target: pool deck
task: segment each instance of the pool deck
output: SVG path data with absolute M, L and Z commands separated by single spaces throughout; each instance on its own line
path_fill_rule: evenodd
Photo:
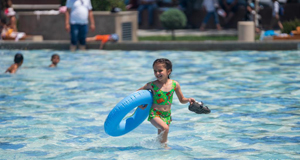
M 104 50 L 153 50 L 151 51 L 160 50 L 187 50 L 194 51 L 217 50 L 227 51 L 238 50 L 262 50 L 260 51 L 269 50 L 300 50 L 300 41 L 294 40 L 292 41 L 262 41 L 250 42 L 228 41 L 172 41 L 158 42 L 152 41 L 130 42 L 109 43 L 105 44 Z M 69 50 L 69 40 L 45 40 L 40 42 L 28 41 L 21 41 L 17 42 L 11 41 L 0 41 L 0 49 L 26 49 L 24 50 L 38 49 Z M 211 30 L 201 32 L 198 30 L 176 30 L 176 36 L 191 35 L 196 35 L 200 36 L 207 35 L 237 35 L 237 30 L 225 30 L 221 31 Z M 163 30 L 138 30 L 138 36 L 170 35 L 170 33 Z M 87 49 L 99 49 L 99 42 L 92 42 L 87 44 Z

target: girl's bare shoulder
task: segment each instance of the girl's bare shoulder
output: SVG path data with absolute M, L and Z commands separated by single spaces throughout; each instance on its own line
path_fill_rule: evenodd
M 146 89 L 150 89 L 151 88 L 151 84 L 154 82 L 151 81 L 147 83 L 146 82 L 146 86 L 145 84 Z
M 173 81 L 177 84 L 175 85 L 179 85 L 179 82 L 175 80 L 172 80 L 171 78 L 172 83 Z

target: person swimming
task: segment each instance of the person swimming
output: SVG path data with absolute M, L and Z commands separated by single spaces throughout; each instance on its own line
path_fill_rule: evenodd
M 12 73 L 16 73 L 17 69 L 22 65 L 24 59 L 22 54 L 21 53 L 17 53 L 14 58 L 14 64 L 13 64 L 4 72 L 6 73 L 8 72 L 14 74 Z
M 49 65 L 49 67 L 57 67 L 57 65 L 60 61 L 60 56 L 57 54 L 53 54 L 51 57 L 52 64 Z

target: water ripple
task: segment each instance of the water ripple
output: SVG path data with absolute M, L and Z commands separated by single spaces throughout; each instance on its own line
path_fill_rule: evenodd
M 211 51 L 201 52 L 179 51 L 109 51 L 91 50 L 73 53 L 66 51 L 40 50 L 0 50 L 0 70 L 5 71 L 12 61 L 15 53 L 22 52 L 25 58 L 23 65 L 15 74 L 0 74 L 0 149 L 1 159 L 221 159 L 300 159 L 300 106 L 300 56 L 299 51 L 233 51 L 229 52 Z M 198 114 L 190 112 L 187 108 L 189 104 L 181 104 L 175 95 L 172 107 L 172 119 L 168 139 L 169 150 L 162 148 L 157 137 L 157 130 L 148 121 L 144 121 L 140 126 L 133 131 L 121 137 L 112 137 L 106 134 L 103 126 L 106 118 L 110 111 L 120 100 L 155 78 L 153 74 L 152 64 L 155 59 L 160 57 L 168 58 L 173 62 L 173 69 L 171 78 L 179 82 L 184 95 L 205 103 L 212 110 L 210 114 Z M 61 60 L 57 68 L 48 68 L 50 56 L 54 53 L 60 54 Z

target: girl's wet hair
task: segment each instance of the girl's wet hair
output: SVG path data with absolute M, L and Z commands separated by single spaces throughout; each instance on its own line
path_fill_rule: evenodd
M 61 57 L 57 54 L 53 54 L 51 57 L 51 60 L 55 57 L 57 56 L 59 58 Z
M 14 62 L 17 63 L 19 63 L 23 61 L 23 59 L 24 59 L 22 54 L 18 53 L 17 53 L 14 58 Z
M 169 70 L 170 69 L 172 73 L 172 62 L 169 60 L 165 58 L 159 58 L 161 59 L 156 59 L 153 63 L 153 68 L 156 63 L 160 63 L 164 64 L 166 69 Z M 171 75 L 168 75 L 168 78 L 171 78 L 169 76 Z

